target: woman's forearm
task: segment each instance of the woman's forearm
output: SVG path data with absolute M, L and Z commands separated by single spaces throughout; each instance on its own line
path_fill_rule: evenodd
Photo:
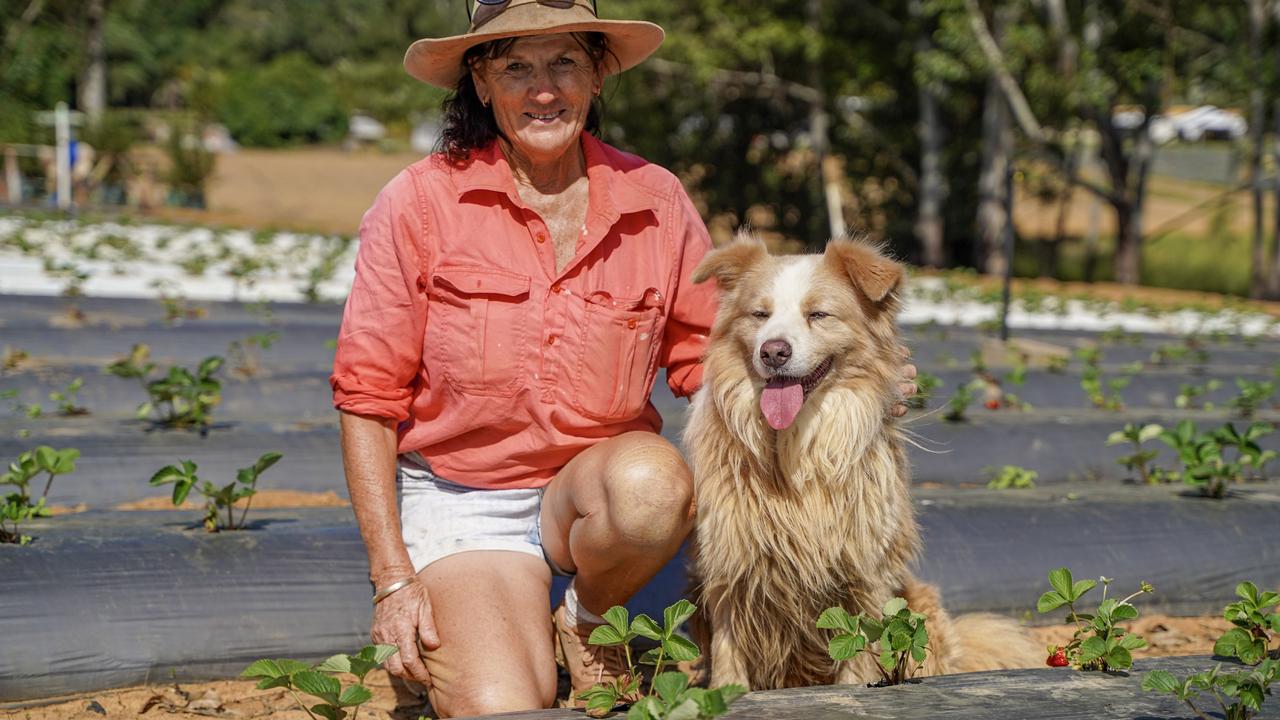
M 402 539 L 395 484 L 397 435 L 394 420 L 361 416 L 340 411 L 341 440 L 344 467 L 350 499 L 369 558 L 370 579 L 379 588 L 415 573 Z

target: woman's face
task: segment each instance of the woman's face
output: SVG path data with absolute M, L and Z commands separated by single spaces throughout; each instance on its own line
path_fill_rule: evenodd
M 483 60 L 474 67 L 472 72 L 479 98 L 491 106 L 498 126 L 517 152 L 535 164 L 558 161 L 575 145 L 585 125 L 592 99 L 600 90 L 603 78 L 588 54 L 569 33 L 518 38 L 505 55 L 491 60 Z

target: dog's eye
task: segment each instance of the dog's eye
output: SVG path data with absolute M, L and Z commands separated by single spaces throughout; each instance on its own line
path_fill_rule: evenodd
M 762 319 L 768 319 L 770 316 L 770 312 L 763 310 L 755 310 L 751 312 L 752 317 Z
M 830 317 L 830 314 L 825 312 L 819 311 L 813 311 L 808 314 L 809 320 L 819 320 L 825 318 Z

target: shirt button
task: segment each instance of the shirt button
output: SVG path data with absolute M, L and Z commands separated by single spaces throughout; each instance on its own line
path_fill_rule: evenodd
M 545 343 L 549 346 L 555 345 L 557 340 L 557 335 L 549 335 Z
M 547 239 L 546 233 L 540 232 L 535 235 L 535 239 L 537 243 L 544 243 Z
M 557 294 L 561 293 L 562 289 L 560 283 L 556 283 L 551 286 L 550 290 L 553 294 Z

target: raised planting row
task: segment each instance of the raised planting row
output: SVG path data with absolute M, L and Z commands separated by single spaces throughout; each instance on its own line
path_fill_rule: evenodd
M 145 513 L 96 511 L 31 521 L 26 529 L 35 539 L 27 546 L 0 546 L 0 573 L 7 579 L 0 600 L 0 633 L 8 646 L 32 651 L 0 653 L 0 702 L 44 697 L 138 683 L 173 673 L 180 681 L 225 676 L 261 657 L 317 657 L 362 646 L 369 620 L 366 554 L 349 509 L 254 510 L 244 531 L 206 533 L 201 526 L 204 514 L 198 510 Z M 916 501 L 925 547 L 918 575 L 942 588 L 946 607 L 957 613 L 990 609 L 1021 617 L 1035 609 L 1047 568 L 1072 567 L 1081 578 L 1106 574 L 1125 590 L 1149 581 L 1157 590 L 1141 600 L 1142 611 L 1189 615 L 1215 612 L 1232 599 L 1235 583 L 1250 579 L 1262 587 L 1280 587 L 1280 551 L 1267 529 L 1280 524 L 1280 493 L 1259 494 L 1249 502 L 1214 503 L 1166 495 L 1159 499 L 1122 489 L 1105 497 L 1071 500 L 1039 491 L 1028 494 L 920 492 Z M 631 611 L 656 615 L 688 592 L 683 557 L 676 558 L 631 602 Z M 59 631 L 51 634 L 45 619 L 59 617 Z
M 737 698 L 721 716 L 728 720 L 917 720 L 922 717 L 943 720 L 1053 718 L 1057 720 L 1097 720 L 1102 717 L 1144 720 L 1193 718 L 1195 713 L 1173 695 L 1142 688 L 1152 672 L 1161 671 L 1182 677 L 1214 667 L 1217 661 L 1209 657 L 1177 657 L 1137 661 L 1131 671 L 1110 674 L 1074 672 L 1053 668 L 975 673 L 924 678 L 888 687 L 868 687 L 860 685 L 824 686 L 753 692 Z M 481 717 L 509 720 L 581 720 L 581 711 L 557 709 Z M 1198 705 L 1217 711 L 1211 696 Z M 1227 671 L 1243 669 L 1237 665 L 1227 665 Z M 616 717 L 633 718 L 629 713 L 621 712 Z M 715 717 L 709 713 L 691 717 Z
M 1225 422 L 1221 417 L 1206 416 L 1161 427 L 1157 416 L 1126 414 L 1101 419 L 1089 413 L 979 413 L 969 423 L 947 423 L 931 418 L 907 422 L 912 475 L 917 488 L 1001 488 L 1016 491 L 1038 486 L 1081 495 L 1130 484 L 1172 487 L 1192 493 L 1243 497 L 1259 486 L 1260 479 L 1276 477 L 1280 434 L 1270 423 Z M 48 417 L 35 420 L 0 420 L 0 462 L 11 463 L 21 454 L 42 446 L 79 451 L 78 467 L 53 484 L 47 499 L 50 504 L 104 508 L 158 494 L 146 482 L 159 468 L 185 460 L 197 463 L 203 476 L 219 483 L 266 452 L 282 452 L 285 458 L 264 485 L 269 489 L 346 493 L 336 417 L 329 413 L 314 421 L 257 419 L 220 421 L 216 419 L 204 435 L 194 429 L 156 429 L 152 423 L 124 418 L 102 423 L 101 419 Z M 671 411 L 662 435 L 679 445 L 684 415 Z

